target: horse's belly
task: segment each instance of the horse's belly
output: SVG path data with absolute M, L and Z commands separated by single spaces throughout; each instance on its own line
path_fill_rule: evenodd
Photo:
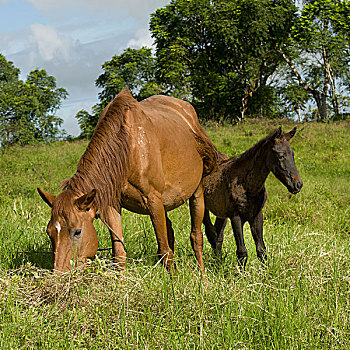
M 122 197 L 122 207 L 130 211 L 138 214 L 149 215 L 149 211 L 142 201 L 135 198 Z
M 164 207 L 166 211 L 170 211 L 180 206 L 186 202 L 196 189 L 196 187 L 191 190 L 193 191 L 186 191 L 186 192 L 174 187 L 170 187 L 163 193 L 162 198 Z
M 170 211 L 180 206 L 186 202 L 192 195 L 196 190 L 200 182 L 200 178 L 199 180 L 190 184 L 183 184 L 179 182 L 175 184 L 167 184 L 161 194 L 162 196 L 162 200 L 165 211 Z M 122 198 L 122 207 L 130 211 L 140 214 L 149 215 L 148 196 L 141 193 L 137 188 L 130 184 L 129 184 L 123 193 Z M 151 196 L 151 193 L 147 194 Z

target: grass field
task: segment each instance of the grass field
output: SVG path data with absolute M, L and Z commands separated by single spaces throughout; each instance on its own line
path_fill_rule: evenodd
M 87 145 L 87 141 L 65 142 L 31 148 L 12 148 L 0 154 L 0 349 L 303 349 L 350 349 L 350 122 L 329 123 L 300 124 L 292 143 L 297 166 L 304 183 L 301 193 L 293 197 L 271 174 L 267 181 L 269 197 L 264 210 L 265 221 L 264 226 L 268 257 L 267 266 L 262 266 L 256 257 L 254 243 L 247 226 L 244 231 L 249 255 L 246 271 L 242 274 L 237 267 L 234 238 L 230 227 L 226 228 L 223 250 L 224 263 L 217 263 L 205 239 L 204 260 L 207 272 L 205 281 L 201 276 L 190 246 L 189 237 L 190 223 L 187 203 L 169 214 L 175 231 L 177 273 L 171 277 L 156 260 L 156 240 L 149 218 L 124 211 L 123 221 L 129 266 L 122 280 L 111 264 L 109 251 L 99 252 L 84 273 L 77 271 L 61 276 L 51 274 L 52 260 L 50 243 L 45 231 L 50 214 L 49 209 L 36 192 L 36 186 L 57 195 L 60 182 L 74 173 L 79 159 Z M 207 130 L 218 149 L 230 155 L 241 153 L 281 123 L 281 122 L 249 121 L 233 127 L 210 125 Z M 100 247 L 110 247 L 109 235 L 101 223 L 96 221 Z M 282 122 L 282 129 L 289 131 L 295 125 L 290 122 Z

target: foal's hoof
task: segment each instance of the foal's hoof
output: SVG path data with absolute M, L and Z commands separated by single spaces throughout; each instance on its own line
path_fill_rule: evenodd
M 262 255 L 264 256 L 260 256 L 258 257 L 261 263 L 264 267 L 267 267 L 267 263 L 268 263 L 267 259 L 267 255 Z
M 264 266 L 265 265 L 267 264 L 267 257 L 266 253 L 262 253 L 264 254 L 260 254 L 259 253 L 258 258 L 261 262 Z
M 222 249 L 220 248 L 215 248 L 214 251 L 215 256 L 221 263 L 222 261 Z
M 241 271 L 245 271 L 245 269 L 247 261 L 247 257 L 245 256 L 246 257 L 242 257 L 238 258 L 238 264 L 241 270 Z

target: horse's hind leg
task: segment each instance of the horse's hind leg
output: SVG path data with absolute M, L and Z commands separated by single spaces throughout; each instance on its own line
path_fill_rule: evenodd
M 203 220 L 205 207 L 204 203 L 204 199 L 203 190 L 202 184 L 200 184 L 196 191 L 190 198 L 189 203 L 190 207 L 191 223 L 191 236 L 190 234 L 191 244 L 193 249 L 197 260 L 200 267 L 204 274 L 204 266 L 202 254 L 203 246 L 203 235 L 201 229 L 201 225 Z
M 155 192 L 147 197 L 148 208 L 153 226 L 155 231 L 158 245 L 158 254 L 161 259 L 163 259 L 163 262 L 170 273 L 174 271 L 173 251 L 169 246 L 167 226 L 166 213 L 163 205 L 161 193 Z M 171 244 L 173 245 L 173 241 Z
M 263 238 L 263 215 L 261 210 L 256 217 L 253 220 L 249 221 L 249 222 L 251 229 L 252 234 L 255 242 L 257 255 L 259 259 L 263 262 L 265 262 L 266 258 L 266 247 Z

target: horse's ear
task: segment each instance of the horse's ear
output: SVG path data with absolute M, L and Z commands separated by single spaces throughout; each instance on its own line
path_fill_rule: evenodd
M 285 134 L 285 138 L 287 141 L 291 141 L 289 140 L 295 135 L 297 128 L 298 127 L 294 127 L 290 132 Z
M 54 199 L 57 197 L 53 195 L 42 190 L 38 187 L 37 188 L 39 194 L 46 204 L 47 204 L 51 207 L 52 207 Z
M 271 138 L 271 140 L 275 143 L 277 143 L 279 139 L 280 141 L 282 134 L 282 127 L 280 126 L 274 133 Z
M 92 191 L 80 197 L 75 200 L 75 205 L 77 206 L 79 210 L 83 211 L 87 211 L 91 208 L 93 200 L 94 200 L 96 195 L 96 191 L 94 188 Z

